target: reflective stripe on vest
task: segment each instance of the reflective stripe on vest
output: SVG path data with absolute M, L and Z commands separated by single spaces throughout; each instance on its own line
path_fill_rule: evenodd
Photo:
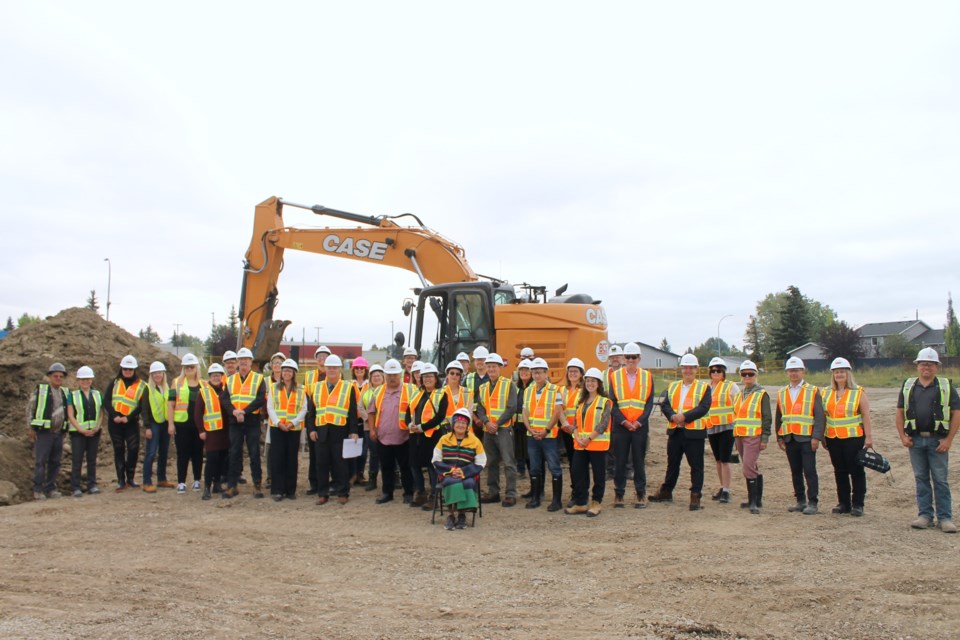
M 436 415 L 440 401 L 443 397 L 444 393 L 443 389 L 436 389 L 430 393 L 430 396 L 421 413 L 419 424 L 431 421 Z M 421 389 L 415 393 L 412 402 L 414 409 L 418 406 L 424 394 L 429 393 L 425 390 Z M 433 427 L 424 431 L 425 437 L 431 437 L 439 427 Z
M 612 402 L 607 398 L 599 395 L 587 406 L 583 406 L 576 413 L 575 425 L 577 434 L 582 437 L 588 436 L 596 431 L 597 423 L 604 411 Z M 590 451 L 604 451 L 609 449 L 610 443 L 610 421 L 608 421 L 604 433 L 594 439 L 585 448 Z M 584 450 L 574 439 L 574 448 L 578 450 Z
M 822 402 L 826 417 L 826 437 L 843 439 L 862 436 L 864 432 L 862 428 L 862 419 L 859 408 L 862 391 L 861 386 L 853 390 L 845 388 L 843 394 L 838 394 L 837 390 L 832 388 L 823 390 Z
M 652 391 L 652 378 L 646 369 L 638 369 L 637 378 L 633 389 L 629 388 L 626 367 L 622 367 L 613 374 L 613 388 L 617 401 L 618 408 L 627 420 L 632 421 L 639 419 L 645 411 L 647 399 Z
M 505 411 L 509 398 L 509 394 L 515 393 L 512 383 L 507 377 L 499 376 L 491 393 L 491 383 L 487 383 L 482 386 L 480 390 L 480 401 L 486 412 L 488 420 L 497 423 Z M 513 426 L 514 420 L 514 416 L 510 416 L 510 420 L 501 426 L 508 427 Z
M 744 402 L 743 391 L 738 395 L 734 404 L 735 418 L 734 437 L 749 437 L 762 435 L 762 411 L 761 400 L 765 393 L 762 389 L 750 392 L 748 400 Z
M 213 386 L 209 384 L 202 384 L 200 391 L 202 400 L 204 404 L 203 425 L 205 431 L 217 431 L 223 429 L 223 423 L 221 406 L 219 394 Z
M 399 429 L 406 432 L 408 428 L 405 418 L 407 410 L 410 404 L 410 398 L 416 394 L 417 390 L 414 385 L 407 383 L 401 383 L 401 392 L 399 406 Z M 382 414 L 381 407 L 387 388 L 386 383 L 377 388 L 375 401 L 376 411 L 376 419 L 375 426 L 379 427 Z
M 788 387 L 781 388 L 778 394 L 778 406 L 780 410 L 782 419 L 778 434 L 782 436 L 788 435 L 812 436 L 814 420 L 814 401 L 818 391 L 815 386 L 805 383 L 800 387 L 795 400 L 791 400 Z
M 296 387 L 289 393 L 284 385 L 275 384 L 273 388 L 273 407 L 279 421 L 284 421 L 290 424 L 290 431 L 300 431 L 303 426 L 302 422 L 297 425 L 293 425 L 292 422 L 300 412 L 306 400 L 305 391 L 300 387 Z
M 45 383 L 40 383 L 37 389 L 37 405 L 34 417 L 31 421 L 31 426 L 46 429 L 51 429 L 51 415 L 53 410 L 51 405 L 48 413 L 48 401 L 52 398 L 52 394 L 54 390 L 51 386 Z M 62 386 L 59 390 L 63 399 L 63 410 L 66 411 L 67 403 L 66 392 Z
M 524 391 L 524 405 L 527 410 L 530 429 L 527 430 L 527 435 L 531 435 L 531 429 L 542 433 L 550 423 L 556 411 L 557 400 L 560 389 L 554 384 L 547 381 L 539 395 L 536 391 L 536 384 L 531 385 Z M 546 433 L 546 438 L 556 438 L 559 432 L 559 427 L 555 426 Z
M 468 392 L 463 386 L 459 387 L 457 397 L 455 398 L 452 391 L 449 386 L 444 386 L 443 390 L 447 398 L 447 403 L 446 418 L 443 424 L 449 426 L 451 417 L 455 411 L 461 408 L 467 407 Z
M 689 389 L 684 399 L 682 408 L 680 405 L 680 399 L 682 387 L 682 381 L 678 381 L 672 382 L 668 388 L 668 398 L 670 398 L 671 406 L 676 413 L 684 413 L 693 409 L 699 405 L 708 386 L 706 382 L 696 379 Z M 708 426 L 708 422 L 705 418 L 701 418 L 689 423 L 685 424 L 684 428 L 688 430 L 704 430 Z M 668 421 L 668 431 L 677 427 L 672 421 Z
M 72 395 L 75 412 L 75 420 L 83 430 L 90 430 L 96 428 L 100 418 L 102 403 L 102 396 L 99 390 L 91 388 L 90 392 L 94 402 L 94 414 L 91 418 L 85 414 L 84 396 L 82 390 L 78 389 L 73 391 Z M 76 432 L 76 430 L 72 425 L 68 428 L 72 432 Z
M 242 379 L 238 372 L 229 377 L 227 381 L 231 403 L 235 409 L 244 409 L 255 400 L 258 391 L 263 380 L 263 376 L 256 372 L 252 371 L 247 374 L 246 379 Z M 259 410 L 252 413 L 258 414 Z
M 329 384 L 325 381 L 316 385 L 313 396 L 314 404 L 316 408 L 316 417 L 315 422 L 316 426 L 346 426 L 349 413 L 350 399 L 354 391 L 354 385 L 341 379 L 335 384 L 333 390 L 329 389 Z
M 189 399 L 189 387 L 188 382 L 184 376 L 176 380 L 174 386 L 176 393 L 176 397 L 174 409 L 174 421 L 182 423 L 190 420 L 188 409 Z
M 162 389 L 148 385 L 147 389 L 149 405 L 153 419 L 156 424 L 166 424 L 168 416 L 168 396 Z
M 934 420 L 934 431 L 938 434 L 942 435 L 947 433 L 949 429 L 951 410 L 949 401 L 950 397 L 950 383 L 948 378 L 938 376 L 935 378 L 939 388 L 940 402 L 943 415 L 943 420 Z M 905 431 L 909 432 L 913 432 L 917 431 L 915 416 L 910 415 L 910 397 L 918 379 L 914 377 L 906 380 L 902 391 L 904 399 L 905 425 Z
M 112 392 L 113 410 L 124 416 L 129 416 L 137 406 L 141 399 L 144 392 L 145 385 L 138 379 L 128 388 L 121 377 L 116 379 Z
M 707 415 L 707 419 L 711 426 L 719 426 L 729 424 L 733 422 L 735 417 L 734 410 L 732 392 L 733 383 L 725 380 L 717 384 L 713 391 L 711 399 L 711 408 Z
M 567 424 L 571 426 L 575 426 L 576 418 L 576 412 L 579 402 L 582 387 L 579 386 L 572 389 L 565 385 L 562 389 L 563 393 L 564 414 Z

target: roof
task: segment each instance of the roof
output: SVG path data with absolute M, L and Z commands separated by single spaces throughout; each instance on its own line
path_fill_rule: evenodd
M 926 346 L 931 345 L 945 345 L 945 329 L 930 329 L 913 340 L 915 342 Z
M 902 333 L 911 327 L 919 323 L 929 329 L 931 328 L 922 321 L 916 320 L 907 320 L 905 321 L 884 322 L 876 323 L 867 323 L 857 328 L 856 331 L 861 337 L 883 337 Z
M 809 342 L 787 352 L 789 355 L 801 350 L 809 346 L 813 346 L 817 348 L 822 350 L 821 346 L 813 342 Z
M 641 347 L 641 350 L 652 350 L 667 354 L 673 356 L 680 357 L 680 355 L 669 351 L 664 350 L 656 346 L 651 345 L 640 341 L 633 341 Z

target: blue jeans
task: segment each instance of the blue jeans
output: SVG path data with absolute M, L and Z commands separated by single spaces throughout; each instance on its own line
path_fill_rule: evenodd
M 154 424 L 148 422 L 144 427 L 152 433 L 152 437 L 146 440 L 146 448 L 143 465 L 142 480 L 144 485 L 152 485 L 153 467 L 153 460 L 157 458 L 157 482 L 167 482 L 166 471 L 170 439 L 166 424 Z
M 527 452 L 531 474 L 538 474 L 545 458 L 551 476 L 554 478 L 562 478 L 562 467 L 560 462 L 560 458 L 557 438 L 545 438 L 541 440 L 537 440 L 531 436 L 527 436 Z
M 952 520 L 952 509 L 951 496 L 948 480 L 948 453 L 937 453 L 936 449 L 940 442 L 940 438 L 915 436 L 912 447 L 908 449 L 916 483 L 916 497 L 919 515 L 934 519 L 934 496 L 936 504 L 936 515 L 938 521 Z

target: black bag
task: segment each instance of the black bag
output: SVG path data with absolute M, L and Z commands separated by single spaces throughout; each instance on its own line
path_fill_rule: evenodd
M 889 461 L 883 456 L 872 449 L 861 449 L 857 454 L 856 460 L 859 465 L 883 473 L 887 473 L 891 468 Z

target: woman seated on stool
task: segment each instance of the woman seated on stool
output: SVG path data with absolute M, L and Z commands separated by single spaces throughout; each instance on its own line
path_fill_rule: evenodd
M 478 508 L 476 477 L 486 464 L 487 458 L 481 442 L 470 430 L 471 414 L 468 408 L 460 408 L 451 417 L 453 431 L 443 436 L 434 449 L 432 461 L 441 480 L 443 503 L 449 507 L 449 514 L 445 523 L 445 530 L 466 528 L 465 510 Z

